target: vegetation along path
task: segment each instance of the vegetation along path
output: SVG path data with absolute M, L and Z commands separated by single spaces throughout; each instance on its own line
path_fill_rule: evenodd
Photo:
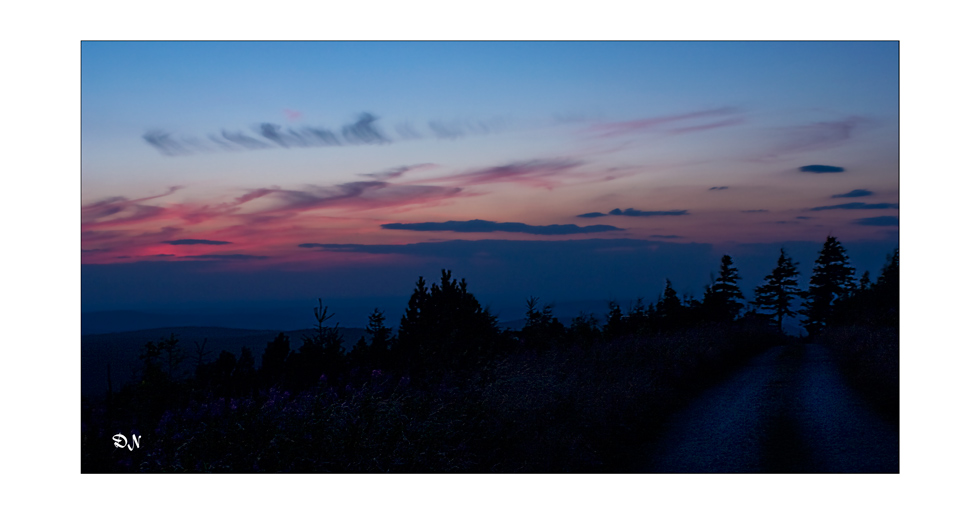
M 897 473 L 899 469 L 899 440 L 898 427 L 883 421 L 845 383 L 825 347 L 814 344 L 774 347 L 754 359 L 742 371 L 705 393 L 671 419 L 658 440 L 651 444 L 643 471 L 671 473 Z

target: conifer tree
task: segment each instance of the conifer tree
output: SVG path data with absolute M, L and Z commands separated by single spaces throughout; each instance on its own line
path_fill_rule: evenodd
M 855 270 L 851 267 L 845 250 L 839 241 L 834 237 L 828 236 L 818 256 L 810 279 L 809 288 L 805 295 L 805 301 L 803 311 L 808 318 L 805 326 L 810 335 L 815 335 L 822 331 L 831 316 L 834 304 L 850 295 L 854 290 L 854 282 L 853 277 Z
M 721 321 L 734 321 L 742 308 L 742 304 L 739 300 L 743 301 L 744 297 L 737 284 L 740 279 L 737 268 L 733 265 L 733 259 L 728 255 L 723 255 L 721 263 L 720 274 L 706 293 L 704 299 L 704 306 L 710 319 Z
M 655 328 L 662 330 L 669 330 L 680 327 L 684 322 L 683 318 L 685 317 L 684 306 L 681 301 L 672 285 L 670 280 L 666 279 L 665 288 L 662 295 L 656 304 L 655 316 L 650 316 L 655 324 Z
M 392 329 L 385 326 L 385 319 L 384 312 L 375 307 L 373 312 L 369 317 L 369 322 L 366 331 L 371 335 L 370 348 L 373 355 L 378 357 L 386 353 L 389 348 Z
M 799 274 L 797 268 L 798 263 L 794 262 L 782 248 L 776 267 L 770 274 L 765 277 L 765 283 L 755 289 L 756 298 L 753 304 L 763 311 L 762 315 L 772 322 L 782 331 L 783 317 L 795 317 L 797 313 L 792 308 L 792 299 L 800 295 L 797 278 Z
M 459 281 L 452 279 L 450 271 L 443 270 L 440 284 L 433 284 L 427 292 L 424 280 L 420 277 L 400 325 L 396 353 L 400 362 L 412 368 L 452 367 L 456 365 L 471 364 L 490 349 L 493 340 L 499 333 L 494 316 L 484 309 L 472 294 L 468 292 L 465 279 Z

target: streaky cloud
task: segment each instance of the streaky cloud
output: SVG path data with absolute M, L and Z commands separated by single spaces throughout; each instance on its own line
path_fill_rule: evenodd
M 859 197 L 870 196 L 874 194 L 874 193 L 868 190 L 862 189 L 856 189 L 847 193 L 839 194 L 832 195 L 831 198 L 854 198 Z
M 591 213 L 586 213 L 575 216 L 578 217 L 585 218 L 589 218 L 602 217 L 607 216 L 607 214 L 599 212 L 589 212 Z
M 811 211 L 817 211 L 841 209 L 852 210 L 883 209 L 898 209 L 899 205 L 896 203 L 884 203 L 870 204 L 862 202 L 852 202 L 844 204 L 825 206 L 821 206 L 809 209 Z
M 378 180 L 389 180 L 395 178 L 397 178 L 410 171 L 425 169 L 436 167 L 436 165 L 431 163 L 424 163 L 420 164 L 400 166 L 378 172 L 368 173 L 362 173 L 358 175 L 374 178 Z
M 742 210 L 739 212 L 746 213 L 762 213 L 771 212 L 767 209 L 752 209 L 750 210 Z
M 709 188 L 709 191 L 718 190 L 726 190 L 730 188 L 727 186 L 716 186 L 714 187 Z
M 362 113 L 357 122 L 344 126 L 342 130 L 342 133 L 347 141 L 352 144 L 381 144 L 390 142 L 390 140 L 381 134 L 379 130 L 373 123 L 379 119 L 371 113 Z
M 582 161 L 562 159 L 538 159 L 479 169 L 472 171 L 460 173 L 431 180 L 438 182 L 448 182 L 462 186 L 467 186 L 496 183 L 523 183 L 540 187 L 553 187 L 559 183 L 555 177 L 584 164 Z
M 733 108 L 728 107 L 722 108 L 684 113 L 675 115 L 640 119 L 621 122 L 602 123 L 593 125 L 588 130 L 600 138 L 613 137 L 638 132 L 655 130 L 668 127 L 672 133 L 680 133 L 686 131 L 706 130 L 712 128 L 734 124 L 742 120 L 736 119 L 729 119 L 693 127 L 677 127 L 676 123 L 684 121 L 722 116 L 729 116 L 737 111 Z
M 619 231 L 624 229 L 608 225 L 600 225 L 580 226 L 571 224 L 539 226 L 513 222 L 498 222 L 477 219 L 466 221 L 429 222 L 419 223 L 396 223 L 382 224 L 381 228 L 389 230 L 436 231 L 445 231 L 467 233 L 505 232 L 534 234 L 539 235 L 566 235 L 615 231 Z
M 879 216 L 877 217 L 873 217 L 857 219 L 853 223 L 857 225 L 872 226 L 899 226 L 899 221 L 897 216 Z
M 323 128 L 307 126 L 298 129 L 288 128 L 269 122 L 261 122 L 253 129 L 257 137 L 250 136 L 244 132 L 222 129 L 219 136 L 212 134 L 207 136 L 206 142 L 193 138 L 177 138 L 168 132 L 156 129 L 146 131 L 142 136 L 145 142 L 157 149 L 162 154 L 168 156 L 188 155 L 200 152 L 255 150 L 274 148 L 320 147 L 348 145 L 383 144 L 391 142 L 376 125 L 378 118 L 372 114 L 366 112 L 361 114 L 355 122 L 343 126 L 340 131 L 340 136 L 329 130 Z
M 779 135 L 770 152 L 765 158 L 776 158 L 782 155 L 831 148 L 839 145 L 851 139 L 855 128 L 867 121 L 860 117 L 852 116 L 841 120 L 815 123 L 779 129 Z
M 674 235 L 662 235 L 657 234 L 653 235 L 647 236 L 651 238 L 666 239 L 675 239 L 682 238 L 682 236 Z

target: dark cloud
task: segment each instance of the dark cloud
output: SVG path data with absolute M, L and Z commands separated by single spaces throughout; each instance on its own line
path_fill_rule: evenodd
M 373 123 L 379 118 L 369 113 L 362 113 L 357 122 L 344 126 L 342 132 L 346 140 L 352 144 L 380 144 L 390 142 L 385 136 L 384 137 Z
M 142 137 L 147 143 L 156 148 L 163 154 L 170 156 L 192 153 L 192 151 L 182 144 L 174 139 L 171 134 L 160 130 L 152 130 L 146 132 Z
M 899 221 L 897 216 L 881 216 L 877 217 L 862 218 L 854 221 L 853 224 L 868 226 L 899 226 Z
M 612 210 L 608 213 L 609 215 L 638 217 L 659 216 L 667 216 L 688 215 L 688 210 L 651 211 L 645 211 L 629 208 L 622 210 L 617 208 Z
M 178 239 L 180 240 L 163 241 L 163 243 L 174 245 L 196 245 L 200 244 L 207 245 L 221 245 L 230 244 L 230 242 L 225 241 L 221 241 L 201 239 Z
M 874 193 L 868 190 L 862 189 L 856 189 L 847 193 L 839 194 L 832 195 L 831 198 L 851 198 L 869 196 L 873 195 Z
M 818 173 L 837 173 L 844 172 L 845 168 L 841 167 L 825 165 L 807 165 L 799 168 L 799 171 L 803 172 Z
M 797 216 L 796 219 L 805 220 L 812 219 L 812 217 L 808 216 Z
M 206 255 L 183 256 L 182 259 L 197 259 L 220 260 L 247 260 L 266 259 L 269 257 L 265 256 L 243 254 L 204 254 Z
M 394 230 L 435 231 L 444 231 L 470 233 L 503 232 L 523 233 L 541 235 L 563 235 L 618 231 L 623 229 L 608 225 L 577 226 L 572 224 L 539 226 L 513 222 L 496 222 L 476 219 L 467 221 L 430 222 L 420 223 L 393 223 L 380 225 L 383 229 Z
M 675 239 L 680 238 L 683 236 L 673 235 L 651 235 L 647 237 L 653 238 L 666 239 Z
M 238 145 L 245 149 L 263 149 L 271 146 L 257 139 L 248 136 L 241 132 L 236 133 L 223 130 L 221 133 L 224 138 L 230 142 Z
M 709 188 L 709 190 L 726 190 L 730 188 L 727 186 L 717 186 Z
M 326 129 L 307 126 L 296 129 L 290 128 L 286 129 L 277 124 L 265 122 L 259 124 L 253 129 L 258 137 L 254 137 L 241 131 L 221 130 L 220 136 L 208 135 L 206 143 L 193 138 L 178 138 L 167 132 L 160 130 L 149 130 L 143 136 L 144 140 L 163 154 L 169 156 L 184 155 L 218 150 L 231 151 L 266 149 L 276 146 L 283 148 L 337 146 L 343 145 L 380 144 L 391 142 L 376 125 L 377 117 L 369 113 L 362 113 L 354 123 L 343 126 L 340 132 L 343 140 L 331 131 Z
M 852 202 L 850 203 L 827 206 L 822 206 L 808 209 L 812 211 L 818 211 L 840 209 L 854 210 L 879 209 L 898 209 L 898 204 L 894 203 L 886 203 L 870 204 L 862 202 Z
M 577 217 L 588 218 L 602 217 L 606 216 L 606 214 L 598 212 L 591 212 L 589 213 L 588 213 L 577 215 Z
M 745 213 L 765 213 L 770 211 L 767 209 L 754 209 L 752 210 L 743 210 L 740 212 Z
M 328 130 L 306 127 L 297 131 L 293 129 L 284 130 L 278 125 L 270 123 L 261 123 L 258 132 L 264 137 L 284 148 L 295 147 L 322 146 L 332 146 L 339 145 L 340 141 Z

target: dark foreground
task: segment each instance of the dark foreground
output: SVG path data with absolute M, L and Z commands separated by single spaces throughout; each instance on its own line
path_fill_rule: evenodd
M 899 440 L 898 427 L 883 420 L 848 386 L 832 360 L 826 347 L 814 344 L 775 347 L 760 355 L 725 382 L 707 391 L 669 421 L 661 437 L 647 449 L 649 457 L 641 472 L 683 473 L 899 473 Z

